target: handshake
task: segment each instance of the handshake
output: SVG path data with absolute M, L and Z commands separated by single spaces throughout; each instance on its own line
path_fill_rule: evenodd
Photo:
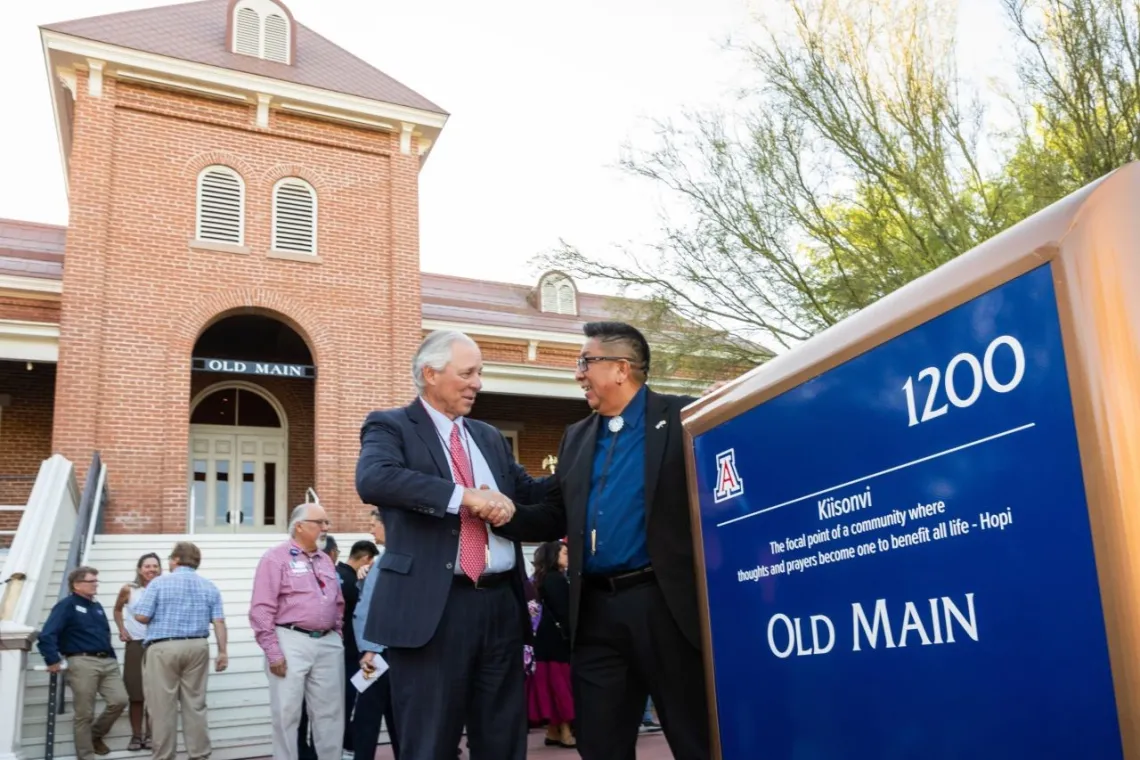
M 510 521 L 515 512 L 515 506 L 509 497 L 484 485 L 480 489 L 467 488 L 464 492 L 462 503 L 471 513 L 495 527 L 500 527 Z

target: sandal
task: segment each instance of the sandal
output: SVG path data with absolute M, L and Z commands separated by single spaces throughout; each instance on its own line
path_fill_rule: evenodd
M 151 734 L 147 734 L 142 740 L 142 749 L 147 750 L 153 750 L 153 745 Z
M 136 736 L 132 736 L 127 748 L 128 751 L 139 751 L 143 749 L 143 741 L 140 737 Z

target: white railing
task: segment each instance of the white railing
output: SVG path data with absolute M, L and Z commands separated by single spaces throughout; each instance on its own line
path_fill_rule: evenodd
M 100 460 L 99 469 L 92 508 L 82 555 L 79 565 L 87 565 L 87 558 L 94 540 L 95 532 L 100 520 L 101 510 L 105 500 L 105 488 L 107 469 L 107 465 Z
M 320 504 L 319 496 L 318 496 L 313 487 L 309 487 L 306 489 L 305 500 L 305 504 L 314 504 L 319 506 Z
M 0 513 L 21 513 L 25 511 L 25 505 L 0 505 Z M 0 529 L 0 537 L 14 537 L 16 534 L 16 529 Z
M 75 528 L 80 495 L 72 463 L 60 455 L 54 455 L 42 464 L 0 575 L 4 590 L 0 603 L 0 706 L 0 759 L 23 757 L 22 738 L 24 691 L 28 650 L 35 635 L 61 542 L 70 541 Z

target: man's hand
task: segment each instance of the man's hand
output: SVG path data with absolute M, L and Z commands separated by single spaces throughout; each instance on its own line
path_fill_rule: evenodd
M 374 660 L 375 658 L 375 653 L 371 652 L 367 652 L 360 658 L 360 666 L 366 673 L 375 670 Z
M 363 581 L 367 576 L 372 566 L 372 562 L 368 564 L 364 565 L 359 569 L 358 569 L 356 574 L 359 581 Z
M 61 672 L 61 664 L 62 663 L 58 662 L 47 666 L 47 671 L 53 674 Z
M 283 657 L 282 659 L 269 664 L 269 669 L 272 674 L 279 677 L 284 678 L 286 674 L 286 661 Z
M 224 652 L 218 652 L 216 659 L 215 668 L 216 672 L 221 672 L 226 670 L 228 666 L 228 655 Z M 285 664 L 282 661 L 282 666 Z
M 119 637 L 122 642 L 128 642 L 132 640 L 130 635 L 125 628 L 119 628 Z
M 486 484 L 477 489 L 466 489 L 464 503 L 473 514 L 496 527 L 500 527 L 510 521 L 514 514 L 515 506 L 510 498 L 499 492 L 491 489 Z

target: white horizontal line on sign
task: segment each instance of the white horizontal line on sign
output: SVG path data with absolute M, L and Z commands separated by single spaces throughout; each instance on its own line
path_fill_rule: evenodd
M 1032 428 L 1036 424 L 1031 422 L 1005 431 L 988 436 L 917 459 L 842 483 L 799 497 L 721 522 L 715 526 L 719 528 L 762 514 L 772 511 L 843 488 L 866 481 L 919 464 L 989 442 Z

